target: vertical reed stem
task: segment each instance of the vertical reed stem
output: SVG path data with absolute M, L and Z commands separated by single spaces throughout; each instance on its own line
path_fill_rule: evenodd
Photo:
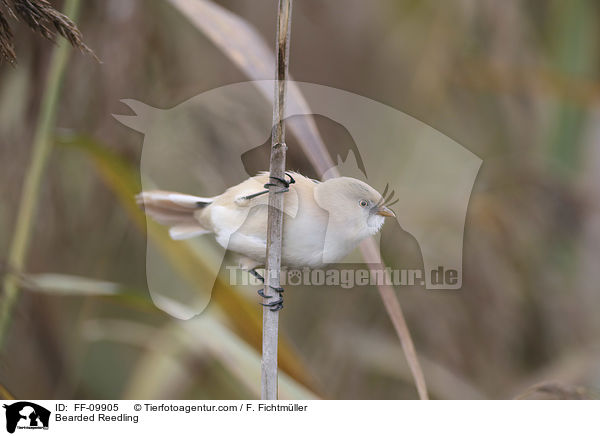
M 26 173 L 16 222 L 16 226 L 8 257 L 9 269 L 19 272 L 23 269 L 33 228 L 33 223 L 36 214 L 44 172 L 51 149 L 51 137 L 55 124 L 58 99 L 70 51 L 69 42 L 65 39 L 61 38 L 53 52 L 46 84 L 35 132 L 30 165 Z M 0 351 L 3 350 L 10 327 L 13 312 L 19 297 L 18 277 L 14 274 L 6 274 L 3 280 L 3 294 L 0 303 Z M 65 14 L 75 21 L 79 10 L 80 0 L 65 0 Z
M 386 284 L 391 282 L 388 271 L 385 267 L 379 251 L 372 238 L 362 242 L 360 247 L 365 261 L 371 268 L 384 269 L 386 277 L 384 281 L 377 284 L 379 292 L 387 312 L 399 338 L 418 392 L 419 398 L 424 401 L 429 399 L 426 382 L 403 312 L 399 301 L 394 291 L 393 286 Z
M 276 76 L 273 115 L 272 144 L 270 162 L 270 175 L 279 178 L 285 178 L 285 164 L 286 152 L 284 119 L 285 115 L 285 103 L 286 83 L 288 72 L 290 32 L 291 24 L 292 0 L 279 0 L 276 45 Z M 280 287 L 280 275 L 283 215 L 283 195 L 273 193 L 281 188 L 271 186 L 269 194 L 269 205 L 268 214 L 265 286 L 264 294 L 276 299 L 279 295 L 271 289 Z M 261 400 L 276 400 L 278 395 L 277 374 L 277 353 L 279 312 L 273 312 L 267 307 L 263 307 L 263 335 L 261 373 Z

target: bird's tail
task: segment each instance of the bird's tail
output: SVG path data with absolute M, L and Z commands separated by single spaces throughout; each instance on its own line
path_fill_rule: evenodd
M 196 217 L 195 213 L 213 202 L 213 198 L 206 198 L 173 192 L 154 190 L 142 192 L 136 196 L 136 200 L 137 204 L 144 206 L 146 214 L 159 223 L 170 227 L 169 232 L 172 239 L 179 240 L 191 238 L 203 234 L 210 233 L 210 231 L 201 226 Z

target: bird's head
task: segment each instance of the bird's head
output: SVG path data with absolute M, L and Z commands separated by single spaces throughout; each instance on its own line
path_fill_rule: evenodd
M 359 239 L 376 234 L 382 227 L 385 217 L 396 217 L 395 213 L 389 208 L 385 196 L 387 192 L 387 186 L 383 195 L 367 184 L 357 179 L 346 177 L 338 177 L 326 181 L 318 185 L 315 190 L 315 198 L 318 204 L 329 212 L 330 220 L 334 221 L 337 226 L 343 226 L 344 230 L 354 235 Z M 389 201 L 394 193 L 388 196 Z

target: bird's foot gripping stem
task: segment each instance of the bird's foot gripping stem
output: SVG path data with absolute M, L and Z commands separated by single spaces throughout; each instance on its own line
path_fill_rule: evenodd
M 267 191 L 271 186 L 279 187 L 283 188 L 278 191 L 273 192 L 276 193 L 284 193 L 289 191 L 289 185 L 296 183 L 295 179 L 290 174 L 286 172 L 285 174 L 290 180 L 286 180 L 282 178 L 271 176 L 270 177 L 271 180 L 278 182 L 279 183 L 274 183 L 270 182 L 265 184 L 264 187 Z
M 280 287 L 279 288 L 270 286 L 278 295 L 279 298 L 277 300 L 267 303 L 260 303 L 262 306 L 269 307 L 272 312 L 277 312 L 283 308 L 283 298 L 281 294 L 284 292 L 284 289 Z M 273 298 L 273 296 L 264 294 L 264 289 L 261 289 L 257 292 L 259 296 L 265 299 Z
M 270 182 L 263 185 L 265 190 L 255 193 L 240 197 L 241 200 L 250 200 L 259 196 L 269 193 L 269 188 L 272 186 L 279 187 L 283 187 L 274 193 L 284 193 L 289 191 L 289 185 L 296 183 L 295 179 L 288 173 L 284 173 L 289 177 L 289 181 L 278 177 L 270 177 L 270 179 L 275 181 L 279 183 L 274 183 Z
M 249 273 L 259 280 L 264 284 L 264 279 L 262 275 L 255 270 L 254 268 L 249 270 Z
M 279 298 L 275 301 L 267 303 L 260 303 L 261 305 L 272 308 L 270 310 L 274 312 L 281 310 L 283 307 L 283 298 L 281 295 L 284 291 L 284 289 L 280 287 L 277 288 L 269 286 L 278 294 Z M 252 269 L 248 272 L 258 279 L 264 284 L 264 277 L 258 273 L 255 269 Z M 264 288 L 257 291 L 259 296 L 265 299 L 273 298 L 273 296 L 264 294 Z

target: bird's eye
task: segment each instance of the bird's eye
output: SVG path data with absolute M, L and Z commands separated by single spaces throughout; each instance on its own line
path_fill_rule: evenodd
M 362 207 L 366 207 L 368 204 L 369 203 L 365 200 L 360 200 L 359 205 Z

